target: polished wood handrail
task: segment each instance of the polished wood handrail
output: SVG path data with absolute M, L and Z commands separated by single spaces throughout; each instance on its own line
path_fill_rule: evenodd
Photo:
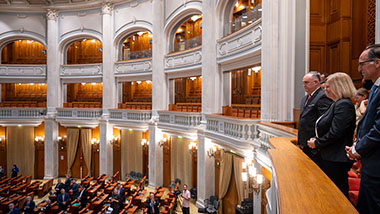
M 280 214 L 292 214 L 303 213 L 313 214 L 328 213 L 343 214 L 359 213 L 350 202 L 338 188 L 318 166 L 310 159 L 296 146 L 290 142 L 296 139 L 293 137 L 276 137 L 268 140 L 273 147 L 273 149 L 267 150 L 272 161 L 275 171 L 277 184 L 278 208 Z
M 293 128 L 291 128 L 287 126 L 273 123 L 274 122 L 268 122 L 263 121 L 259 122 L 259 124 L 270 127 L 276 129 L 280 130 L 293 135 L 297 136 L 298 134 L 298 130 Z M 297 139 L 294 140 L 297 141 Z

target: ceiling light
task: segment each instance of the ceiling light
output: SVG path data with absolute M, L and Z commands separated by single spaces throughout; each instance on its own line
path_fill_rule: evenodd
M 137 34 L 140 36 L 145 33 L 143 32 L 138 32 Z
M 194 22 L 200 18 L 202 16 L 200 15 L 195 15 L 191 17 L 191 20 Z

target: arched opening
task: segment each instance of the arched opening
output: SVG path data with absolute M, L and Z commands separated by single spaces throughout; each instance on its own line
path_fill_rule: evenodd
M 12 41 L 3 47 L 1 54 L 1 64 L 46 64 L 47 58 L 46 49 L 42 43 L 32 40 L 22 40 L 18 40 Z
M 181 24 L 179 26 L 176 30 L 173 43 L 174 43 L 172 51 L 173 52 L 181 51 L 197 47 L 202 45 L 202 15 L 200 14 L 196 14 L 198 15 L 193 15 Z
M 252 23 L 261 18 L 262 14 L 262 5 L 261 7 L 262 0 L 237 0 L 234 5 L 232 5 L 226 10 L 231 10 L 229 17 L 229 23 L 225 25 L 224 26 L 225 30 L 224 28 L 225 35 L 227 35 L 237 31 Z
M 100 41 L 96 39 L 92 39 L 86 38 L 88 39 L 77 40 L 69 44 L 67 49 L 66 56 L 66 63 L 69 64 L 83 64 L 102 63 L 102 45 Z
M 122 43 L 121 48 L 120 60 L 131 60 L 135 59 L 148 58 L 152 57 L 152 33 L 148 31 L 138 31 L 140 32 L 135 32 L 126 36 Z

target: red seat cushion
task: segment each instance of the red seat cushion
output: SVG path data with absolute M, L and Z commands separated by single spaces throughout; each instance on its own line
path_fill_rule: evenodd
M 357 204 L 357 202 L 359 191 L 349 191 L 349 197 L 351 202 L 355 205 Z
M 349 186 L 349 191 L 359 191 L 360 185 L 360 178 L 353 178 L 349 177 L 348 179 L 350 180 L 348 180 Z

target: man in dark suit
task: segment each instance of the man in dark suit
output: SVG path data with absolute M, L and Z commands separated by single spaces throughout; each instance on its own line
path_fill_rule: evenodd
M 317 120 L 329 107 L 333 102 L 332 100 L 327 97 L 325 93 L 320 86 L 320 74 L 317 72 L 308 72 L 303 78 L 303 84 L 305 91 L 308 94 L 302 99 L 300 107 L 299 125 L 298 132 L 298 140 L 297 144 L 303 151 L 311 159 L 319 166 L 321 166 L 321 158 L 319 153 L 317 149 L 312 149 L 307 146 L 307 141 L 311 138 L 315 136 L 315 124 Z
M 157 200 L 154 196 L 154 193 L 152 192 L 151 191 L 149 197 L 146 202 L 147 212 L 149 214 L 158 214 L 159 212 L 159 207 L 158 209 L 159 203 L 158 198 Z
M 23 210 L 25 214 L 30 214 L 34 213 L 33 211 L 35 207 L 35 202 L 31 200 L 31 196 L 27 196 L 26 199 L 26 201 L 24 202 L 22 210 Z
M 73 192 L 73 199 L 77 199 L 79 195 L 79 186 L 76 182 L 76 179 L 75 178 L 73 179 L 72 188 L 71 188 Z
M 61 189 L 65 188 L 65 185 L 62 183 L 60 178 L 58 178 L 57 182 L 58 182 L 55 187 L 55 195 L 58 196 L 60 194 L 61 190 Z
M 371 80 L 375 84 L 371 89 L 366 110 L 358 125 L 356 140 L 355 144 L 351 147 L 346 147 L 347 156 L 351 159 L 361 159 L 362 163 L 361 180 L 357 206 L 358 211 L 362 214 L 371 213 L 371 214 L 380 213 L 380 109 L 380 91 L 379 87 L 380 83 L 380 45 L 376 44 L 367 47 L 362 53 L 359 58 L 359 63 L 358 70 L 366 80 Z
M 119 184 L 117 185 L 118 193 L 120 196 L 120 207 L 123 208 L 126 198 L 125 191 L 125 189 L 124 189 L 122 184 Z
M 9 212 L 7 213 L 12 214 L 20 214 L 20 210 L 19 212 L 18 207 L 17 209 L 13 203 L 11 203 L 7 206 L 9 207 Z
M 66 193 L 65 189 L 61 189 L 61 194 L 58 195 L 57 200 L 59 208 L 59 211 L 64 210 L 66 210 L 68 206 L 69 202 L 69 197 L 68 193 Z
M 87 197 L 88 199 L 88 193 L 87 188 L 83 185 L 81 185 L 81 190 L 79 194 L 78 201 L 79 201 L 81 205 L 81 209 L 82 208 L 86 207 L 88 201 Z
M 66 174 L 65 187 L 65 191 L 68 192 L 71 188 L 71 180 L 68 174 Z

